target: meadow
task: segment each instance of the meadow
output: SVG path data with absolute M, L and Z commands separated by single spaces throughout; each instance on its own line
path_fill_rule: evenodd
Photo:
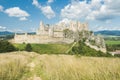
M 105 41 L 106 43 L 107 51 L 113 51 L 120 50 L 120 41 L 118 39 L 117 41 L 113 40 L 107 40 Z
M 59 54 L 66 53 L 66 51 L 70 48 L 72 44 L 31 44 L 33 51 L 41 54 Z M 23 51 L 25 48 L 26 44 L 12 44 L 21 51 Z
M 120 44 L 120 41 L 111 40 L 107 40 L 104 42 L 108 45 L 115 45 Z
M 15 53 L 3 53 L 5 54 L 1 53 L 0 56 L 0 80 L 19 80 L 24 74 L 27 70 L 26 66 L 28 62 L 28 59 L 23 55 L 17 53 L 19 52 Z
M 46 54 L 38 54 L 34 52 L 33 52 L 17 51 L 19 52 L 4 53 L 0 54 L 0 80 L 120 80 L 120 58 L 116 58 L 98 57 L 88 57 L 73 55 L 57 54 L 59 55 L 50 54 L 52 55 Z

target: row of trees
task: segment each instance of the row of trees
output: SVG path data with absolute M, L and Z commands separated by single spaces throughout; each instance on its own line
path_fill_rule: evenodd
M 109 51 L 113 51 L 120 50 L 120 44 L 114 44 L 112 45 L 106 45 L 107 50 Z
M 4 40 L 0 40 L 0 53 L 8 52 L 17 51 L 20 49 L 17 49 L 14 45 L 9 42 Z M 32 51 L 32 48 L 30 44 L 27 44 L 25 48 L 25 51 L 30 51 L 28 52 Z
M 105 40 L 116 41 L 120 41 L 120 37 L 118 36 L 119 37 L 115 36 L 117 37 L 104 37 Z

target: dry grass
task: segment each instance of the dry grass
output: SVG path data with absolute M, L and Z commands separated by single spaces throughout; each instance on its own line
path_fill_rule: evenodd
M 25 78 L 25 75 L 26 74 L 30 76 L 28 77 L 34 76 L 34 75 L 40 78 L 42 79 L 40 80 L 120 80 L 120 58 L 108 58 L 100 57 L 102 58 L 94 57 L 77 57 L 73 55 L 49 55 L 45 54 L 41 55 L 35 53 L 21 52 L 13 52 L 15 53 L 4 54 L 0 54 L 0 80 L 24 80 L 30 80 L 28 79 L 34 80 L 31 78 Z M 25 73 L 26 69 L 26 67 L 31 61 L 34 65 L 35 63 L 35 66 L 31 72 L 27 72 Z M 24 78 L 22 78 L 23 76 Z
M 40 63 L 36 66 L 36 71 L 38 75 L 39 76 L 44 80 L 120 80 L 120 59 L 116 58 L 103 58 L 87 57 L 83 57 L 79 58 L 75 56 L 65 55 L 40 55 L 37 60 L 39 60 Z
M 32 60 L 29 58 L 32 58 L 32 55 L 29 54 L 28 56 L 28 52 L 26 55 L 26 52 L 11 52 L 13 53 L 8 53 L 0 54 L 0 80 L 21 80 L 19 79 L 23 77 L 21 76 L 25 76 L 24 75 L 28 70 L 27 69 L 27 65 L 30 60 Z

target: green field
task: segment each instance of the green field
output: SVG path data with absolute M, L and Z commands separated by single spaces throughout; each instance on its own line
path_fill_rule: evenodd
M 60 54 L 64 53 L 70 48 L 72 44 L 31 44 L 33 51 L 38 53 L 42 54 L 46 53 L 44 54 Z M 26 44 L 15 44 L 13 45 L 21 51 L 25 49 Z
M 105 43 L 109 45 L 113 45 L 120 44 L 120 41 L 108 40 L 106 40 Z
M 110 40 L 106 40 L 106 43 L 107 51 L 111 51 L 120 50 L 120 41 Z

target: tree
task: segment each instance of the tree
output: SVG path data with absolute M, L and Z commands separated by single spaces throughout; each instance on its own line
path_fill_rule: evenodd
M 25 48 L 25 51 L 31 52 L 32 50 L 31 44 L 28 43 Z
M 69 32 L 69 29 L 65 29 L 64 31 L 63 29 L 64 36 L 66 39 Z
M 67 29 L 63 30 L 63 31 L 65 39 L 66 38 L 73 38 L 73 31 L 69 30 L 70 29 Z
M 16 49 L 10 42 L 1 40 L 0 43 L 0 53 L 5 52 L 17 51 L 16 50 Z

